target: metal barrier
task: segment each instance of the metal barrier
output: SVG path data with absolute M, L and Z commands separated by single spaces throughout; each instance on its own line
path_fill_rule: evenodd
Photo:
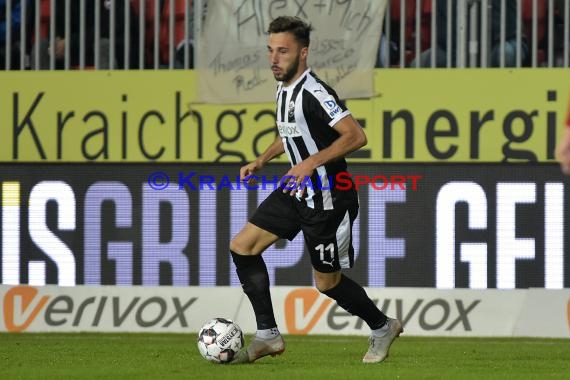
M 389 42 L 397 42 L 397 49 L 388 49 L 387 54 L 397 51 L 399 56 L 397 61 L 390 60 L 391 66 L 402 67 L 492 67 L 569 67 L 570 23 L 570 0 L 391 0 L 388 5 L 385 22 Z M 423 64 L 417 58 L 424 54 Z M 507 61 L 510 56 L 514 58 L 511 62 Z M 398 38 L 392 38 L 395 31 Z M 391 26 L 395 22 L 397 29 Z M 455 17 L 446 17 L 451 14 Z
M 5 22 L 5 39 L 0 39 L 0 69 L 8 70 L 103 69 L 189 69 L 195 67 L 194 38 L 208 38 L 198 33 L 207 8 L 207 0 L 0 0 L 0 23 Z M 570 25 L 570 0 L 389 0 L 385 14 L 384 35 L 380 38 L 378 67 L 569 67 Z

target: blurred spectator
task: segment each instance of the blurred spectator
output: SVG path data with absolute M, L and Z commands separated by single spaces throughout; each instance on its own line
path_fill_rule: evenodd
M 388 60 L 390 55 L 389 52 L 390 45 L 389 44 L 388 39 L 384 33 L 382 33 L 379 44 L 379 48 L 377 58 L 375 65 L 375 67 L 380 68 L 384 68 L 389 67 L 389 64 Z
M 139 35 L 138 16 L 133 8 L 130 0 L 100 0 L 99 50 L 98 65 L 99 69 L 135 69 L 139 67 Z M 55 0 L 55 31 L 54 52 L 56 68 L 60 69 L 64 68 L 66 46 L 69 46 L 71 68 L 77 68 L 80 64 L 80 47 L 83 43 L 85 58 L 85 67 L 90 68 L 96 67 L 95 54 L 96 31 L 95 8 L 95 1 L 91 0 L 85 1 L 85 39 L 81 41 L 80 29 L 81 11 L 80 1 L 70 1 L 70 27 L 69 40 L 66 41 L 65 0 Z M 40 41 L 39 69 L 50 69 L 51 49 L 49 37 Z M 111 47 L 110 38 L 111 6 L 114 6 L 115 13 L 115 30 L 114 61 L 111 66 L 110 53 Z M 125 2 L 129 2 L 130 9 L 129 28 L 129 41 L 126 41 L 129 64 L 126 68 L 125 43 L 126 26 L 125 19 Z M 34 62 L 31 67 L 36 67 Z
M 447 4 L 447 0 L 438 0 L 436 6 L 436 48 L 435 63 L 437 67 L 447 67 L 447 25 L 449 14 L 451 14 L 451 28 L 452 32 L 451 39 L 451 67 L 456 67 L 456 53 L 457 35 L 456 30 L 457 26 L 456 22 L 457 18 L 457 2 L 452 2 L 452 9 L 448 11 Z M 505 59 L 504 63 L 505 67 L 516 67 L 517 63 L 516 58 L 516 30 L 517 0 L 506 0 L 505 25 Z M 501 19 L 501 0 L 491 0 L 491 19 L 490 66 L 499 68 L 501 55 L 500 49 L 501 37 L 500 33 Z M 529 55 L 529 49 L 527 39 L 523 32 L 521 39 L 521 61 L 523 65 L 528 61 Z M 431 49 L 428 49 L 421 53 L 419 59 L 420 67 L 431 67 Z M 467 0 L 467 7 L 471 6 L 479 0 Z M 411 62 L 410 67 L 416 67 L 416 59 Z
M 375 65 L 376 68 L 385 68 L 397 65 L 399 62 L 400 57 L 400 53 L 399 32 L 395 31 L 392 31 L 390 41 L 384 32 L 381 34 L 378 51 L 377 59 Z
M 387 16 L 391 21 L 388 28 L 388 24 L 385 17 L 379 42 L 378 53 L 375 65 L 378 68 L 385 68 L 398 65 L 400 61 L 400 52 L 402 48 L 406 53 L 406 59 L 408 55 L 408 42 L 412 36 L 413 30 L 415 11 L 415 3 L 406 0 L 406 15 L 402 25 L 401 14 L 401 0 L 387 0 L 385 11 L 391 13 Z M 405 29 L 404 36 L 404 42 L 400 45 L 400 37 L 401 27 Z M 390 1 L 390 7 L 387 6 Z
M 20 30 L 22 22 L 22 1 L 18 0 L 13 0 L 11 3 L 10 28 L 11 37 L 7 47 L 10 49 L 10 60 L 8 68 L 15 69 L 20 69 L 20 53 L 21 49 L 25 49 L 25 44 L 21 44 L 20 37 Z M 6 43 L 8 22 L 8 18 L 6 14 L 6 0 L 0 0 L 0 69 L 6 69 Z M 30 10 L 30 1 L 26 0 L 27 10 Z

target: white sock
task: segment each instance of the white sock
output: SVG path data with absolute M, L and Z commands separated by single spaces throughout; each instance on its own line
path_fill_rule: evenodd
M 256 331 L 256 337 L 260 338 L 261 339 L 268 340 L 280 335 L 280 333 L 277 327 L 274 327 L 274 328 L 259 330 Z
M 372 330 L 371 331 L 372 336 L 377 337 L 381 337 L 383 336 L 388 332 L 389 328 L 388 323 L 385 323 L 382 327 L 378 329 Z

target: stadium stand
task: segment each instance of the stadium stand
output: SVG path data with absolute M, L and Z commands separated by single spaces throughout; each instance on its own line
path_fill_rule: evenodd
M 194 67 L 194 8 L 197 2 L 201 10 L 206 8 L 207 0 L 130 0 L 141 39 L 140 47 L 143 51 L 139 56 L 138 64 L 127 67 L 179 69 Z M 568 0 L 522 0 L 517 2 L 522 20 L 522 31 L 528 38 L 532 53 L 529 61 L 520 64 L 536 67 L 545 66 L 568 66 L 569 59 L 562 54 L 568 54 L 569 36 L 564 35 L 570 22 L 568 12 Z M 384 34 L 390 43 L 388 67 L 405 67 L 418 55 L 431 47 L 435 4 L 442 0 L 388 0 Z M 55 9 L 51 4 L 52 0 L 30 0 L 25 7 L 26 27 L 23 34 L 15 36 L 17 41 L 7 41 L 6 46 L 11 52 L 14 45 L 25 47 L 25 53 L 14 62 L 14 56 L 4 69 L 37 69 L 33 57 L 38 53 L 30 46 L 36 46 L 36 40 L 49 38 L 50 30 L 56 30 L 56 26 L 66 21 L 60 17 L 54 17 L 50 10 Z M 3 3 L 0 22 L 7 20 L 6 13 L 20 4 L 20 0 L 4 0 Z M 469 12 L 474 4 L 490 4 L 491 0 L 468 0 L 464 11 Z M 108 0 L 89 0 L 97 3 L 108 4 Z M 485 35 L 477 36 L 480 44 Z M 483 27 L 481 14 L 477 19 Z M 453 6 L 459 6 L 458 2 L 452 1 Z M 472 43 L 473 39 L 464 42 Z

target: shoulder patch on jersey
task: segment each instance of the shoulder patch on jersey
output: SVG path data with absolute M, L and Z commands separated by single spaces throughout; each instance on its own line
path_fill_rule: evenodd
M 332 118 L 342 113 L 342 109 L 341 108 L 337 103 L 333 96 L 331 95 L 330 95 L 321 100 L 321 104 L 328 115 Z

